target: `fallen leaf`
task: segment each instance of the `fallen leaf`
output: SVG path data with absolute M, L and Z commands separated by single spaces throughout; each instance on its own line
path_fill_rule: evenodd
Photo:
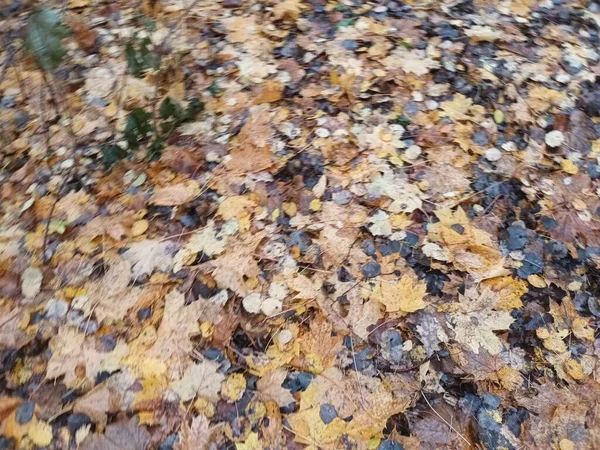
M 257 390 L 261 399 L 264 401 L 274 401 L 281 407 L 285 407 L 294 402 L 294 398 L 289 390 L 283 387 L 282 384 L 287 377 L 287 373 L 284 369 L 279 369 L 262 376 L 257 382 Z
M 224 375 L 218 372 L 219 364 L 213 361 L 207 360 L 193 365 L 188 368 L 181 379 L 171 383 L 170 386 L 179 396 L 182 401 L 188 401 L 198 397 L 203 397 L 212 401 L 217 401 L 219 398 L 219 393 L 221 389 L 221 382 L 225 379 Z
M 184 182 L 161 188 L 155 190 L 152 196 L 149 200 L 149 203 L 158 206 L 179 206 L 190 202 L 201 194 L 201 189 L 199 183 L 193 180 L 189 180 Z

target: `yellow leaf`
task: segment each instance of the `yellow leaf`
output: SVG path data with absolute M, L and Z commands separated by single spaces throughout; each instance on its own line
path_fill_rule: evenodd
M 561 166 L 562 170 L 568 174 L 573 175 L 577 174 L 579 170 L 578 166 L 575 165 L 572 160 L 567 159 L 565 159 L 561 161 Z
M 36 446 L 40 447 L 44 447 L 49 446 L 52 440 L 53 435 L 52 428 L 48 423 L 41 421 L 32 426 L 28 433 L 29 437 Z
M 258 433 L 252 432 L 243 443 L 236 443 L 236 450 L 263 450 L 263 445 L 259 440 Z
M 403 315 L 417 311 L 426 307 L 427 305 L 423 300 L 426 293 L 426 284 L 419 280 L 408 274 L 404 274 L 397 285 L 395 285 L 385 280 L 380 281 L 373 292 L 371 298 L 378 301 L 385 306 L 387 312 L 397 316 Z
M 233 403 L 241 398 L 246 388 L 246 380 L 243 374 L 238 373 L 234 373 L 228 377 L 221 387 L 221 394 L 228 402 Z
M 565 370 L 569 376 L 578 381 L 584 380 L 585 376 L 583 370 L 583 368 L 580 363 L 575 360 L 570 358 L 565 362 L 564 366 Z
M 454 95 L 453 100 L 441 103 L 440 107 L 443 111 L 440 116 L 449 118 L 453 120 L 465 120 L 469 118 L 467 114 L 472 106 L 473 104 L 472 100 L 459 93 Z

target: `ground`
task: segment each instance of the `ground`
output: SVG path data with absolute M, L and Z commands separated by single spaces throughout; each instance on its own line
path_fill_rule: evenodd
M 600 171 L 600 4 L 585 0 L 414 0 L 401 1 L 323 0 L 187 0 L 121 1 L 68 0 L 37 5 L 18 1 L 1 1 L 0 133 L 0 449 L 161 450 L 239 450 L 600 449 L 599 407 Z

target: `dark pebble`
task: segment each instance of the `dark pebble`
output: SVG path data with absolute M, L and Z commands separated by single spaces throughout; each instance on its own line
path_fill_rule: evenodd
M 205 352 L 204 355 L 207 359 L 215 361 L 220 362 L 224 360 L 224 356 L 222 352 L 220 350 L 213 347 L 209 347 Z
M 29 115 L 26 111 L 22 110 L 20 110 L 15 113 L 13 120 L 15 125 L 18 129 L 20 129 L 24 128 L 27 124 L 29 120 Z
M 472 139 L 478 146 L 485 146 L 489 145 L 490 141 L 490 138 L 488 133 L 484 130 L 478 130 L 473 134 Z
M 13 96 L 3 96 L 0 100 L 0 108 L 3 109 L 14 108 L 16 104 L 15 99 Z
M 12 450 L 16 448 L 16 442 L 14 438 L 9 438 L 4 436 L 0 436 L 0 450 Z
M 381 442 L 379 446 L 378 445 L 377 450 L 405 450 L 405 449 L 402 444 L 394 440 L 386 440 Z
M 18 407 L 15 414 L 16 422 L 21 425 L 29 422 L 32 418 L 34 413 L 35 407 L 35 403 L 31 401 L 25 401 Z
M 74 413 L 69 416 L 67 420 L 67 427 L 70 433 L 74 435 L 81 427 L 92 424 L 91 419 L 87 415 L 80 413 Z
M 515 437 L 520 437 L 521 433 L 521 424 L 527 420 L 530 415 L 527 409 L 520 407 L 515 408 L 509 408 L 507 412 L 504 414 L 503 421 L 511 432 Z
M 462 225 L 458 224 L 453 224 L 450 228 L 456 232 L 457 233 L 461 235 L 464 233 L 464 228 Z
M 547 229 L 552 229 L 557 228 L 558 224 L 556 220 L 550 217 L 546 216 L 542 216 L 541 219 L 542 225 Z
M 522 223 L 513 223 L 507 230 L 508 234 L 508 238 L 506 243 L 507 247 L 510 251 L 519 250 L 523 249 L 527 242 L 527 231 Z
M 179 440 L 179 438 L 178 434 L 169 434 L 158 447 L 158 450 L 173 450 L 175 445 Z
M 242 6 L 243 4 L 243 0 L 223 0 L 223 6 L 227 8 L 237 8 Z
M 345 49 L 348 50 L 353 51 L 357 49 L 358 48 L 358 44 L 355 40 L 345 39 L 342 44 Z
M 486 408 L 495 410 L 496 409 L 500 406 L 501 402 L 501 401 L 500 397 L 487 393 L 486 393 L 482 396 L 483 404 Z
M 367 279 L 376 277 L 380 275 L 381 273 L 381 267 L 379 263 L 373 262 L 367 262 L 361 269 L 361 270 L 363 277 Z
M 146 307 L 147 308 L 141 308 L 137 313 L 137 317 L 139 322 L 143 322 L 143 321 L 152 317 L 152 311 L 151 309 Z
M 113 336 L 109 335 L 105 335 L 100 337 L 100 341 L 103 353 L 104 352 L 108 352 L 106 353 L 113 351 L 117 344 L 117 341 Z
M 326 403 L 327 404 L 322 404 L 320 407 L 320 417 L 324 424 L 328 424 L 332 422 L 338 415 L 336 410 L 334 406 L 330 404 Z
M 294 394 L 297 392 L 306 390 L 316 375 L 306 372 L 297 372 L 289 375 L 283 383 L 282 387 L 289 389 L 292 394 Z
M 524 253 L 525 258 L 521 267 L 517 270 L 517 274 L 520 278 L 525 279 L 531 275 L 543 273 L 544 261 L 539 255 L 529 252 Z
M 376 254 L 376 250 L 375 243 L 370 239 L 365 239 L 362 244 L 362 249 L 365 254 L 369 256 L 374 257 Z

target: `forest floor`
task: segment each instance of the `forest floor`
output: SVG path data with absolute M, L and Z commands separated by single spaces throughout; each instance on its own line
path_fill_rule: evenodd
M 599 449 L 600 261 L 600 4 L 582 0 L 411 0 L 403 1 L 321 0 L 171 0 L 116 1 L 68 0 L 37 5 L 1 0 L 0 111 L 0 449 L 161 450 L 256 450 Z

